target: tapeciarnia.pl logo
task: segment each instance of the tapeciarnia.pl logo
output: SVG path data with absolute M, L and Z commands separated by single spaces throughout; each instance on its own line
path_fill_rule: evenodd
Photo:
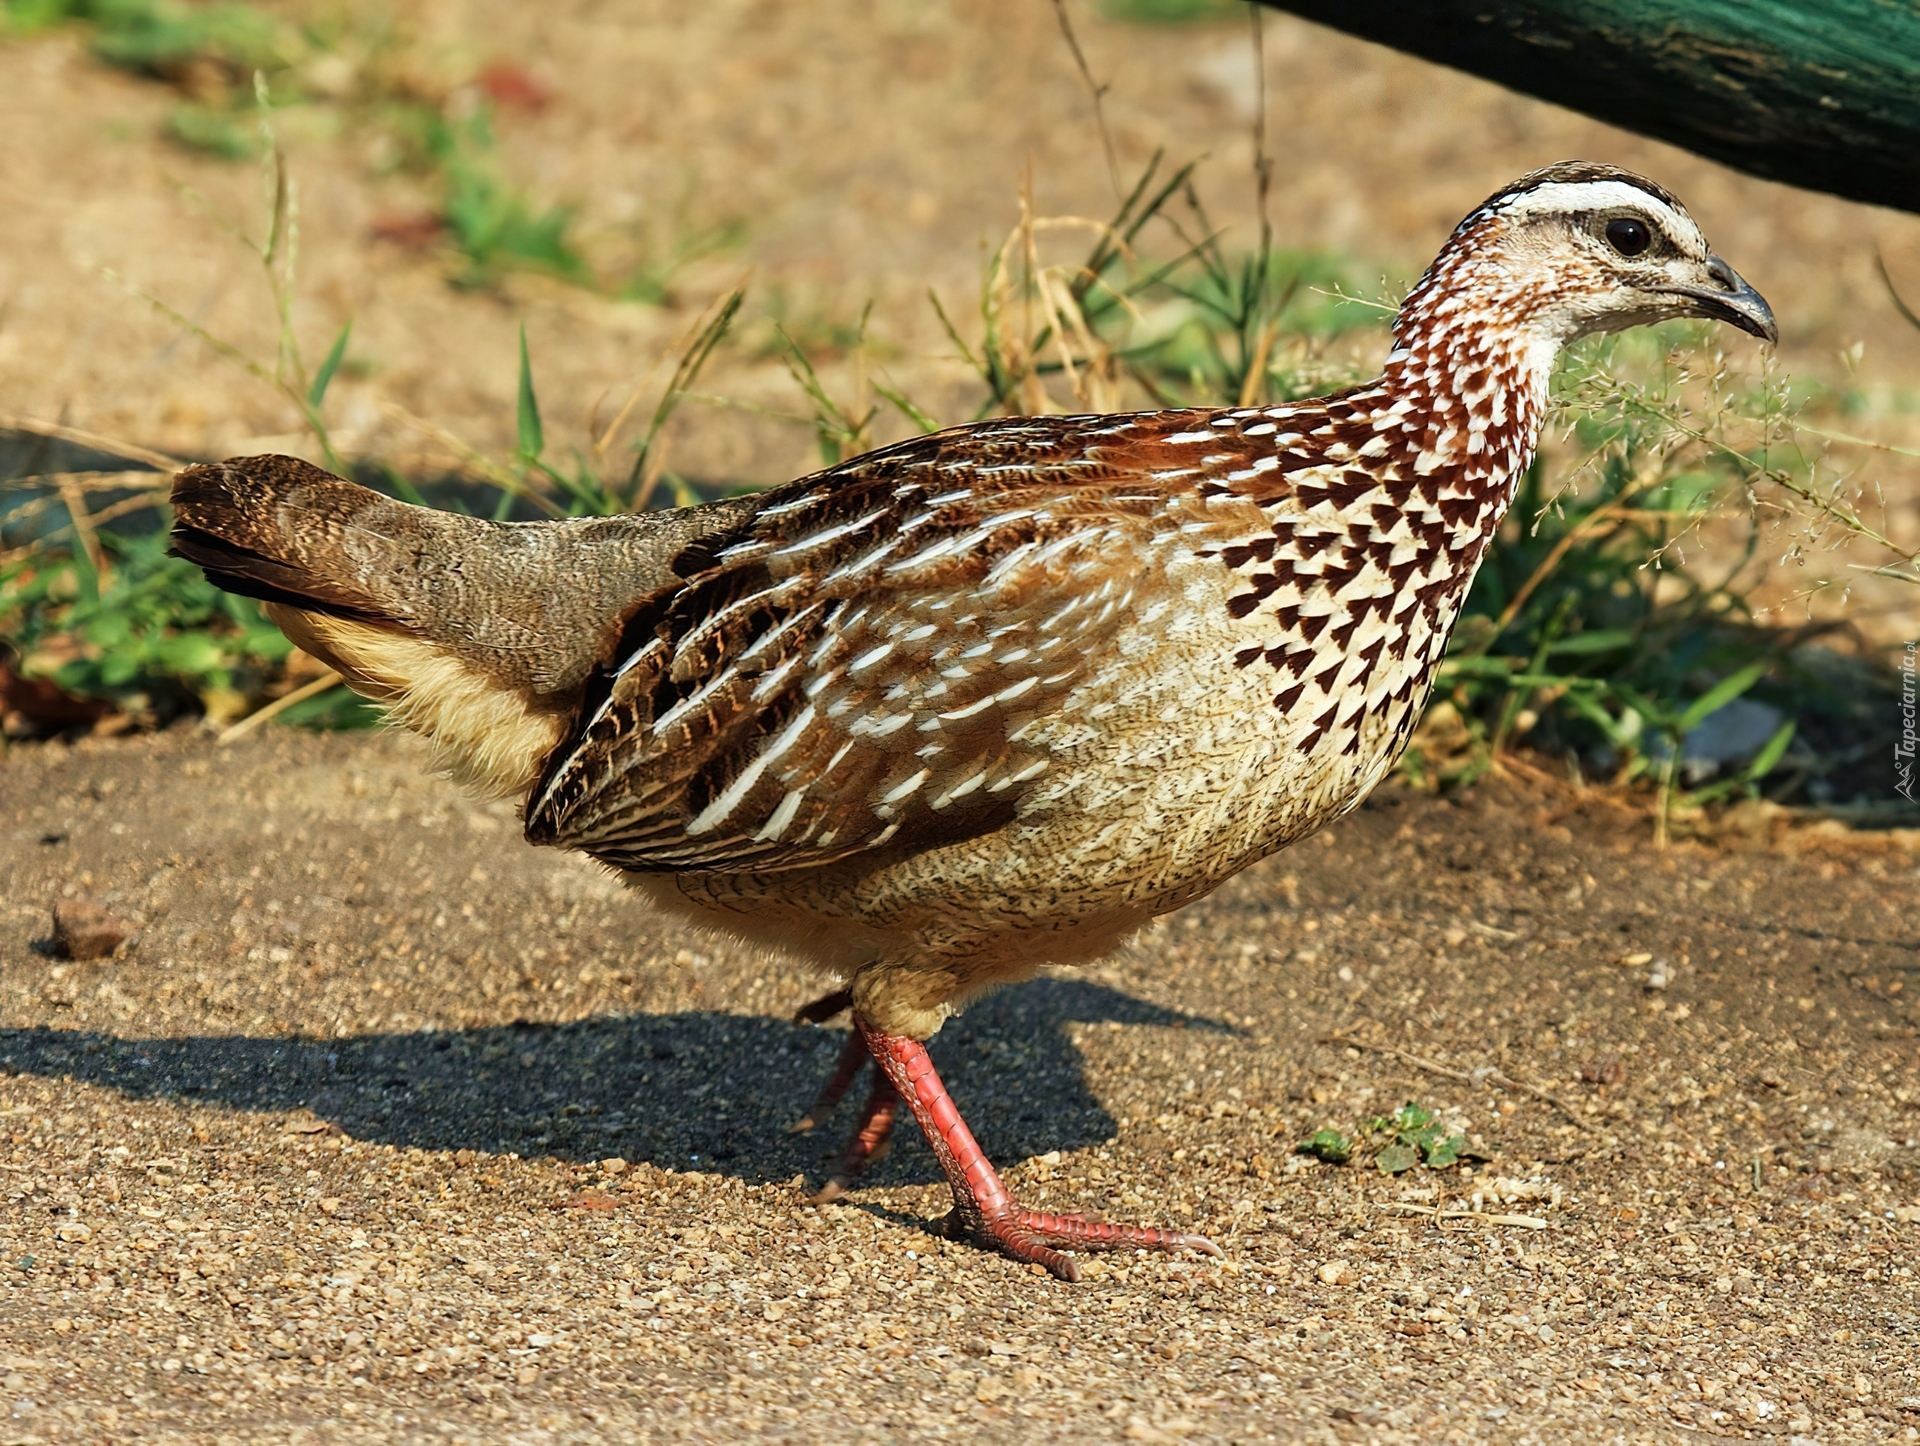
M 1901 724 L 1895 748 L 1896 791 L 1910 802 L 1917 802 L 1915 788 L 1916 732 L 1916 652 L 1920 644 L 1910 641 L 1904 646 L 1900 666 L 1901 683 L 1900 702 Z

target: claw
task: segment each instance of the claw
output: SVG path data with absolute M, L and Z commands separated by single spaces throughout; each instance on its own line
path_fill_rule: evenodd
M 1203 1235 L 1114 1224 L 1077 1214 L 1051 1214 L 1021 1207 L 984 1155 L 935 1070 L 922 1042 L 907 1037 L 882 1034 L 856 1013 L 855 1026 L 883 1077 L 908 1103 L 947 1175 L 955 1208 L 934 1227 L 949 1239 L 968 1239 L 1023 1262 L 1039 1264 L 1057 1278 L 1071 1283 L 1081 1278 L 1075 1259 L 1060 1248 L 1082 1251 L 1145 1249 L 1168 1252 L 1188 1250 L 1220 1258 L 1222 1251 Z

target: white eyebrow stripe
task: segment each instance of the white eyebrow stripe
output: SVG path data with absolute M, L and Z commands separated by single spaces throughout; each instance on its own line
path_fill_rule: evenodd
M 1706 241 L 1693 219 L 1640 186 L 1618 179 L 1544 183 L 1512 196 L 1493 208 L 1493 213 L 1521 224 L 1542 215 L 1588 212 L 1621 207 L 1633 208 L 1649 215 L 1671 236 L 1688 239 L 1704 250 Z

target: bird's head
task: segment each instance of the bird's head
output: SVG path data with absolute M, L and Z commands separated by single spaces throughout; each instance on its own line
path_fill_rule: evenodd
M 1725 321 L 1769 342 L 1777 341 L 1777 326 L 1768 303 L 1710 248 L 1698 225 L 1674 196 L 1656 184 L 1623 169 L 1591 163 L 1561 162 L 1526 175 L 1495 194 L 1461 222 L 1402 313 L 1401 332 L 1413 325 L 1468 319 L 1459 312 L 1486 312 L 1485 321 L 1521 326 L 1535 344 L 1551 351 L 1583 336 L 1676 318 L 1701 317 Z

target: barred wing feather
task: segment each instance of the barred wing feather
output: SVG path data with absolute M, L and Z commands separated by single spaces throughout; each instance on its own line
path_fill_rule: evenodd
M 903 444 L 774 492 L 738 532 L 689 550 L 675 565 L 683 578 L 642 601 L 627 621 L 617 658 L 593 678 L 574 733 L 557 751 L 530 802 L 526 831 L 532 840 L 580 849 L 630 871 L 763 871 L 816 867 L 889 844 L 926 850 L 1001 826 L 1050 762 L 1035 725 L 1087 676 L 1135 609 L 1134 589 L 1166 528 L 1163 490 L 1137 485 L 1167 427 L 1054 417 L 985 424 Z

